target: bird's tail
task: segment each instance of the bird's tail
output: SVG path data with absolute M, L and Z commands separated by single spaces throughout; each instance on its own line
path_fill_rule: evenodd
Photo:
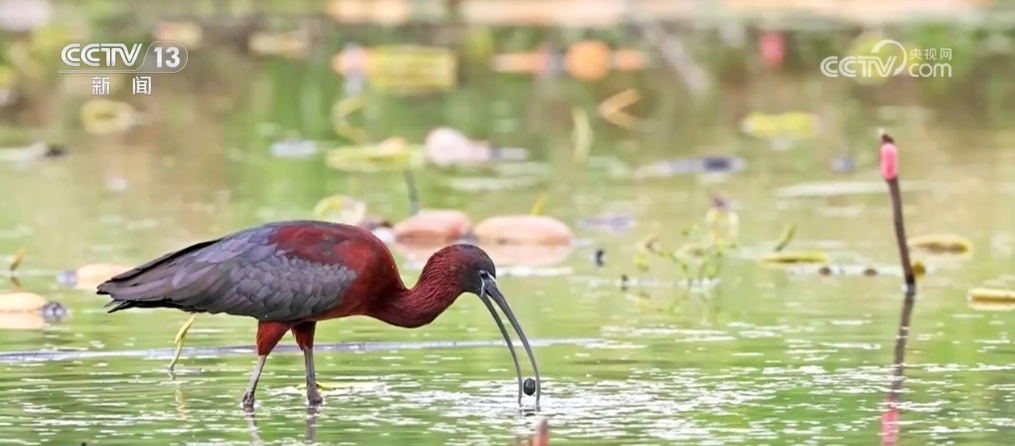
M 111 307 L 107 312 L 111 313 L 132 308 L 149 308 L 172 307 L 171 303 L 162 301 L 158 292 L 167 281 L 163 279 L 149 279 L 140 283 L 136 280 L 119 280 L 113 278 L 97 286 L 97 294 L 110 296 L 112 300 L 105 305 L 106 308 Z
M 219 240 L 212 240 L 192 245 L 179 251 L 170 253 L 113 277 L 99 285 L 96 290 L 98 295 L 108 295 L 113 299 L 105 307 L 111 307 L 108 313 L 134 308 L 181 308 L 170 299 L 165 299 L 166 295 L 172 291 L 172 281 L 179 268 L 173 267 L 173 261 L 186 254 L 202 248 L 214 243 Z

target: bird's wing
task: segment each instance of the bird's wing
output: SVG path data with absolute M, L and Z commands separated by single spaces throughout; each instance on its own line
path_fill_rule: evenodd
M 278 226 L 267 225 L 234 234 L 215 241 L 201 243 L 167 255 L 113 278 L 98 287 L 99 294 L 110 294 L 114 311 L 134 307 L 170 307 L 192 312 L 223 313 L 253 317 L 263 321 L 288 321 L 304 319 L 338 307 L 343 296 L 357 276 L 355 270 L 342 262 L 343 253 L 351 252 L 349 236 L 332 225 Z M 275 241 L 279 230 L 288 230 L 299 235 L 298 250 Z

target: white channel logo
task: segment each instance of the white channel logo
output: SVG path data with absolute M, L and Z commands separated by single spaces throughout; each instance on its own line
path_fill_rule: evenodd
M 834 78 L 840 77 L 855 78 L 884 78 L 897 76 L 905 72 L 910 76 L 919 78 L 940 77 L 952 77 L 952 66 L 948 63 L 911 63 L 907 54 L 920 55 L 919 49 L 909 54 L 900 42 L 890 39 L 885 39 L 878 42 L 872 47 L 870 56 L 848 56 L 844 57 L 830 56 L 822 60 L 820 70 L 823 75 Z M 880 55 L 882 49 L 890 45 L 898 49 L 884 56 Z

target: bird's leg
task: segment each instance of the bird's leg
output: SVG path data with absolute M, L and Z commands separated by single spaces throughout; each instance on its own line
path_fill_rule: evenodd
M 313 355 L 313 341 L 317 322 L 309 321 L 300 323 L 292 328 L 292 332 L 298 345 L 304 353 L 306 375 L 307 395 L 308 404 L 312 406 L 320 405 L 323 401 L 318 389 L 316 379 Z
M 185 338 L 187 333 L 195 321 L 196 315 L 192 315 L 185 324 L 182 325 L 175 338 L 174 341 L 176 348 L 172 359 L 168 366 L 168 370 L 172 372 L 181 354 Z
M 257 338 L 257 346 L 258 358 L 252 373 L 250 379 L 247 389 L 242 399 L 242 407 L 247 411 L 253 410 L 255 397 L 256 388 L 263 368 L 267 358 L 270 353 L 281 339 L 289 328 L 288 324 L 277 322 L 266 322 L 262 321 L 258 323 Z
M 242 405 L 245 410 L 253 410 L 254 406 L 255 395 L 256 389 L 259 379 L 267 358 L 267 354 L 263 355 L 259 355 L 251 376 L 247 389 L 242 398 Z

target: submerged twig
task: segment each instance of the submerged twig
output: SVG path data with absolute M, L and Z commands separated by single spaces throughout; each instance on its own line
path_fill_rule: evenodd
M 545 207 L 549 197 L 547 193 L 542 193 L 537 199 L 534 204 L 531 210 L 531 214 L 537 216 L 543 214 Z
M 412 170 L 407 168 L 408 169 L 403 170 L 403 176 L 405 180 L 409 198 L 410 212 L 410 216 L 416 215 L 420 210 L 421 205 L 416 184 Z
M 782 251 L 794 238 L 796 229 L 796 225 L 790 222 L 784 229 L 778 240 L 776 245 L 773 249 L 773 251 L 778 252 Z
M 25 291 L 21 283 L 17 276 L 17 270 L 21 264 L 26 254 L 26 250 L 22 247 L 16 253 L 9 266 L 9 279 L 12 285 L 13 291 L 18 292 Z
M 22 262 L 26 254 L 24 247 L 18 249 L 13 258 L 9 266 L 9 273 L 13 275 L 16 271 Z

